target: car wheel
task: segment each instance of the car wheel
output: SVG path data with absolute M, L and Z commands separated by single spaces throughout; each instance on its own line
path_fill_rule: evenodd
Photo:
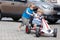
M 39 37 L 40 35 L 40 29 L 38 28 L 36 28 L 36 37 Z
M 54 28 L 54 30 L 53 35 L 54 33 L 53 37 L 57 37 L 57 28 Z
M 14 17 L 13 18 L 14 21 L 17 21 L 21 18 Z
M 31 27 L 30 26 L 26 26 L 26 33 L 29 34 L 31 33 Z
M 57 22 L 59 20 L 57 19 L 53 16 L 48 16 L 47 19 L 48 22 L 52 24 Z
M 47 21 L 52 24 L 57 22 L 57 19 L 52 19 L 54 20 L 51 19 Z

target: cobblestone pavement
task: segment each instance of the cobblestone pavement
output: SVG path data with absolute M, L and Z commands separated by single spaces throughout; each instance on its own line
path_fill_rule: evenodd
M 58 30 L 58 32 L 57 36 L 58 34 L 57 38 L 51 37 L 37 37 L 39 38 L 35 37 L 35 34 L 34 33 L 28 34 L 25 33 L 25 27 L 22 27 L 20 32 L 17 31 L 17 27 L 21 24 L 18 22 L 12 22 L 4 21 L 0 21 L 0 40 L 60 40 L 60 24 L 55 24 L 49 25 L 52 27 L 50 28 L 55 28 L 55 26 Z

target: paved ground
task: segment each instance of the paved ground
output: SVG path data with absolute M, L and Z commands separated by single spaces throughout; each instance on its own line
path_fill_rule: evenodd
M 22 27 L 20 32 L 17 31 L 17 28 L 20 24 L 20 22 L 13 22 L 11 18 L 11 21 L 4 21 L 6 18 L 5 18 L 1 20 L 4 20 L 2 21 L 0 21 L 0 40 L 60 40 L 60 21 L 59 21 L 55 24 L 50 24 L 51 28 L 57 28 L 58 29 L 58 33 L 57 36 L 58 34 L 57 38 L 51 37 L 38 37 L 40 38 L 35 37 L 35 34 L 34 33 L 28 34 L 25 33 L 25 27 Z M 10 18 L 6 19 L 9 20 L 9 19 Z

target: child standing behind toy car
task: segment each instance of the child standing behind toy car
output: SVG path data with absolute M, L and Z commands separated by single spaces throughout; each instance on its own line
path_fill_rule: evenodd
M 43 16 L 42 17 L 43 11 L 43 10 L 39 8 L 38 7 L 36 14 L 35 12 L 34 17 L 32 21 L 33 27 L 33 29 L 36 28 L 37 25 L 41 25 L 42 24 L 42 20 Z
M 22 17 L 22 21 L 23 25 L 29 26 L 29 21 L 31 16 L 33 16 L 33 11 L 34 13 L 33 9 L 35 8 L 35 6 L 32 2 L 28 8 L 25 8 L 27 9 L 23 12 Z M 22 25 L 21 24 L 18 28 L 19 32 L 20 30 L 20 29 Z

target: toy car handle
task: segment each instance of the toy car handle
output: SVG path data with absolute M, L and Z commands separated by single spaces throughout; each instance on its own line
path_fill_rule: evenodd
M 49 25 L 48 24 L 45 19 L 42 19 L 42 21 L 45 25 L 47 29 L 51 29 Z

